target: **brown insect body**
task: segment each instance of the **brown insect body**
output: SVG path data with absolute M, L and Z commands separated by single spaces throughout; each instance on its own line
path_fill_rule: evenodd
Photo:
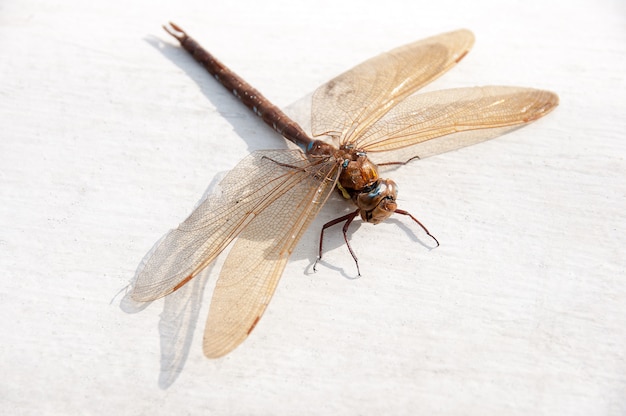
M 349 199 L 358 207 L 358 213 L 365 222 L 377 224 L 390 217 L 396 209 L 397 186 L 393 180 L 379 178 L 377 165 L 368 158 L 366 152 L 356 149 L 349 145 L 343 145 L 338 149 L 328 143 L 317 140 L 310 144 L 307 150 L 307 155 L 313 158 L 320 157 L 333 157 L 340 166 L 341 171 L 336 185 L 338 190 L 345 199 Z
M 397 208 L 397 185 L 391 179 L 380 179 L 377 165 L 396 164 L 445 152 L 495 137 L 545 115 L 558 105 L 558 96 L 548 91 L 518 87 L 495 86 L 452 89 L 413 95 L 417 90 L 438 77 L 457 63 L 467 54 L 475 39 L 469 30 L 460 30 L 435 36 L 400 47 L 366 61 L 336 77 L 316 90 L 311 101 L 311 136 L 249 84 L 226 67 L 173 23 L 167 31 L 226 88 L 274 130 L 305 150 L 257 150 L 237 164 L 220 183 L 220 191 L 207 197 L 184 222 L 165 236 L 138 270 L 131 297 L 138 301 L 149 301 L 168 295 L 196 276 L 233 242 L 216 284 L 205 329 L 203 347 L 205 355 L 213 358 L 223 356 L 238 346 L 256 326 L 270 301 L 289 257 L 299 239 L 335 188 L 358 209 L 324 225 L 320 237 L 320 259 L 324 229 L 342 222 L 344 240 L 358 267 L 357 259 L 348 242 L 347 231 L 355 217 L 376 225 L 395 213 L 409 217 L 437 242 L 424 226 L 409 212 Z M 318 138 L 332 136 L 339 144 L 334 146 Z

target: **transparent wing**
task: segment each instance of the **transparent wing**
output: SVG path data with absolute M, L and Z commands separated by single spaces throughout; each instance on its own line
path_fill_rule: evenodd
M 244 341 L 260 319 L 272 297 L 290 255 L 301 236 L 323 205 L 335 186 L 339 171 L 338 164 L 330 157 L 326 162 L 315 166 L 308 166 L 306 171 L 295 170 L 290 167 L 277 167 L 292 175 L 293 179 L 281 185 L 281 196 L 273 201 L 265 210 L 256 215 L 238 237 L 225 262 L 215 287 L 204 334 L 203 350 L 207 357 L 216 358 L 225 355 Z M 298 182 L 298 186 L 292 186 L 291 181 Z M 293 163 L 281 159 L 282 163 Z
M 305 185 L 307 192 L 316 192 L 322 182 L 322 190 L 326 188 L 325 180 L 334 165 L 330 163 L 311 163 L 300 150 L 255 151 L 239 163 L 222 181 L 217 192 L 207 197 L 178 228 L 170 231 L 156 247 L 137 273 L 131 298 L 137 301 L 150 301 L 171 293 L 195 276 L 216 258 L 218 254 L 258 216 L 271 206 L 275 209 L 280 206 L 276 201 L 289 205 L 283 196 L 290 193 L 291 188 Z M 297 207 L 304 212 L 307 206 Z M 292 166 L 286 168 L 278 163 Z M 266 226 L 271 228 L 271 224 L 266 222 Z
M 393 162 L 403 162 L 415 157 L 423 158 L 479 142 L 496 136 L 542 117 L 558 105 L 558 95 L 548 91 L 519 87 L 489 86 L 445 90 L 411 96 L 396 106 L 382 118 L 368 127 L 354 143 L 357 148 L 367 151 L 369 157 L 376 163 Z
M 333 79 L 316 90 L 313 95 L 311 128 L 313 136 L 328 135 L 341 138 L 341 144 L 349 143 L 354 137 L 358 137 L 363 129 L 381 117 L 400 101 L 421 87 L 437 78 L 454 65 L 468 53 L 474 41 L 474 35 L 468 30 L 458 30 L 422 40 L 397 48 L 366 61 Z

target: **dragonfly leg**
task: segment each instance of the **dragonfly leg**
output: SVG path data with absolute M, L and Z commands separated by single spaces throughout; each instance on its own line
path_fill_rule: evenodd
M 347 247 L 353 258 L 355 262 L 357 268 L 357 272 L 359 277 L 361 276 L 359 267 L 358 263 L 358 259 L 352 249 L 347 236 L 347 232 L 351 223 L 358 213 L 360 211 L 357 209 L 347 220 L 342 230 L 343 232 L 344 240 L 346 243 Z
M 418 156 L 415 156 L 403 162 L 390 162 L 380 163 L 376 165 L 379 166 L 385 166 L 398 165 L 402 166 L 405 165 L 414 160 L 417 160 L 422 159 Z
M 424 230 L 426 234 L 432 238 L 436 243 L 436 247 L 439 247 L 439 243 L 437 239 L 433 236 L 423 224 L 411 214 L 407 211 L 399 209 L 396 209 L 394 212 L 398 214 L 404 215 L 408 216 L 413 220 Z
M 321 260 L 323 251 L 323 243 L 324 231 L 328 228 L 335 225 L 341 223 L 345 221 L 343 229 L 343 233 L 344 239 L 349 250 L 356 264 L 358 276 L 361 276 L 360 271 L 358 264 L 358 259 L 354 253 L 351 247 L 347 237 L 347 231 L 351 223 L 358 214 L 359 210 L 358 209 L 353 212 L 340 217 L 330 221 L 323 225 L 320 235 L 319 252 L 318 257 L 314 263 L 313 270 L 316 271 L 317 263 Z
M 280 166 L 296 170 L 302 171 L 303 172 L 307 170 L 305 169 L 300 167 L 285 163 L 280 162 L 266 156 L 263 156 L 262 159 L 266 159 L 271 161 Z

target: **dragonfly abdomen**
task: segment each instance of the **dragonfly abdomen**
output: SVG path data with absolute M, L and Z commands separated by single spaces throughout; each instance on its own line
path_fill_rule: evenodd
M 204 49 L 192 38 L 176 25 L 170 24 L 176 33 L 165 27 L 163 28 L 173 36 L 178 39 L 182 47 L 186 50 L 220 83 L 266 123 L 270 127 L 287 139 L 304 148 L 305 148 L 313 141 L 301 127 L 274 105 L 257 90 Z

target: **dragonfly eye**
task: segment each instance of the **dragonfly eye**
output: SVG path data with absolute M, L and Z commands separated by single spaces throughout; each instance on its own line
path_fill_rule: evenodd
M 396 201 L 397 195 L 397 188 L 394 181 L 387 179 L 376 181 L 373 185 L 363 189 L 356 197 L 355 201 L 360 210 L 360 214 L 363 220 L 375 224 L 377 224 L 390 217 L 397 207 Z

